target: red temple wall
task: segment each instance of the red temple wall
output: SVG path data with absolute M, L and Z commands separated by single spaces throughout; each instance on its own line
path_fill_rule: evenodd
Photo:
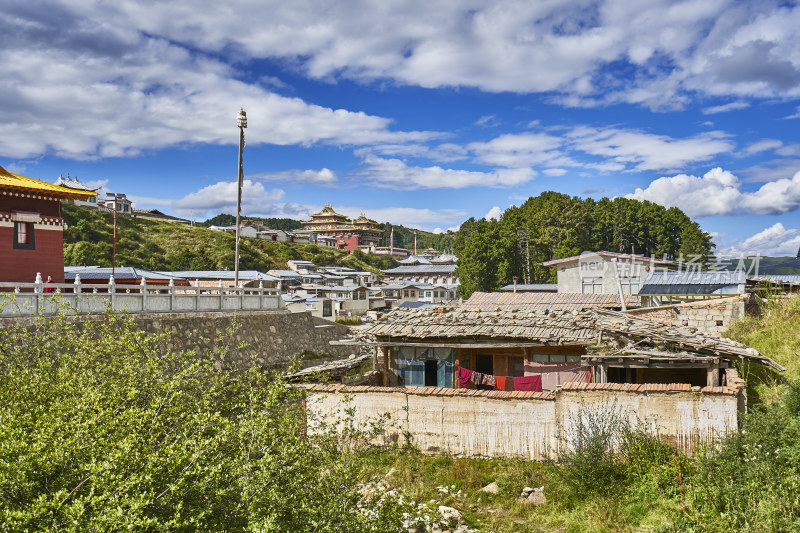
M 35 281 L 37 272 L 41 273 L 44 281 L 50 274 L 56 283 L 64 283 L 63 232 L 59 229 L 46 229 L 36 228 L 34 231 L 35 249 L 13 249 L 14 226 L 0 226 L 0 281 L 31 283 Z

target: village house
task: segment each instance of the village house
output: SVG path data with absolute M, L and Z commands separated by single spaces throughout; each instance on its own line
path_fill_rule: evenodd
M 184 219 L 166 214 L 156 209 L 150 209 L 144 210 L 132 209 L 132 215 L 134 218 L 138 218 L 163 222 L 187 225 L 191 224 L 191 220 Z
M 460 284 L 458 278 L 455 272 L 456 268 L 456 264 L 451 263 L 447 264 L 425 264 L 403 265 L 391 269 L 383 270 L 384 278 L 385 283 L 408 282 L 437 284 L 444 285 L 448 287 L 456 287 Z
M 94 191 L 72 189 L 11 173 L 0 167 L 0 259 L 0 281 L 33 283 L 39 272 L 45 280 L 50 275 L 55 283 L 64 283 L 64 273 L 62 200 L 86 199 L 97 195 Z
M 514 377 L 540 376 L 540 390 L 552 390 L 566 383 L 668 384 L 683 383 L 692 386 L 724 387 L 733 362 L 751 360 L 782 371 L 782 367 L 753 349 L 715 335 L 705 335 L 688 327 L 679 327 L 637 318 L 611 309 L 566 301 L 558 308 L 517 305 L 508 300 L 505 304 L 492 306 L 488 302 L 497 300 L 496 296 L 477 293 L 476 300 L 461 306 L 426 309 L 398 309 L 360 333 L 360 343 L 378 349 L 377 367 L 383 373 L 385 385 L 451 387 L 455 385 L 456 367 L 503 379 L 503 390 L 511 390 Z M 528 296 L 554 296 L 550 294 L 515 294 L 501 293 L 503 297 Z
M 678 263 L 637 255 L 601 251 L 597 252 L 585 252 L 580 255 L 543 262 L 541 266 L 557 268 L 557 284 L 559 293 L 602 294 L 637 294 L 648 275 L 657 269 L 663 271 L 676 268 Z

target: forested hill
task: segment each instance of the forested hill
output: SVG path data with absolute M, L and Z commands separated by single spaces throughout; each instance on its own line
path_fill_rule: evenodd
M 263 222 L 266 228 L 286 231 L 290 231 L 302 228 L 302 222 L 288 218 L 264 218 L 247 216 L 241 218 L 249 220 L 257 220 Z M 199 224 L 205 227 L 216 226 L 235 226 L 236 216 L 226 213 L 222 213 Z
M 672 259 L 698 254 L 707 258 L 715 246 L 709 234 L 702 231 L 697 223 L 676 207 L 668 208 L 649 202 L 623 198 L 583 199 L 549 191 L 529 199 L 519 207 L 514 206 L 505 211 L 500 220 L 470 219 L 463 223 L 455 236 L 454 251 L 459 258 L 458 274 L 460 279 L 462 296 L 466 297 L 475 291 L 493 291 L 511 282 L 515 275 L 522 282 L 548 282 L 556 280 L 553 269 L 540 266 L 541 262 L 579 254 L 583 251 L 605 250 L 650 255 Z
M 387 222 L 377 226 L 383 231 L 380 246 L 390 246 L 390 242 L 392 227 L 394 230 L 394 238 L 393 242 L 395 247 L 404 248 L 410 250 L 413 254 L 414 248 L 414 237 L 416 232 L 417 244 L 417 252 L 421 253 L 428 248 L 432 248 L 440 252 L 452 253 L 455 234 L 451 231 L 443 233 L 437 234 L 432 233 L 399 225 L 393 225 Z

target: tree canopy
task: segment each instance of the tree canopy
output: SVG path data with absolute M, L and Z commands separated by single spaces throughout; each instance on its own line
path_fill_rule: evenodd
M 509 283 L 514 276 L 526 283 L 554 281 L 555 273 L 549 268 L 541 266 L 541 262 L 577 255 L 584 251 L 601 251 L 628 252 L 670 259 L 699 255 L 705 260 L 714 247 L 711 237 L 677 207 L 667 208 L 650 202 L 624 198 L 583 199 L 551 191 L 529 199 L 519 207 L 513 206 L 504 212 L 499 220 L 470 219 L 464 222 L 455 236 L 454 251 L 459 258 L 457 273 L 461 283 L 461 296 L 468 297 L 473 291 L 494 291 Z

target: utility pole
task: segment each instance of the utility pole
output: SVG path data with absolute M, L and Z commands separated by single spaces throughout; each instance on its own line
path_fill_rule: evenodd
M 241 107 L 237 117 L 237 125 L 239 129 L 238 173 L 237 202 L 236 224 L 235 233 L 235 274 L 234 287 L 239 287 L 240 230 L 241 204 L 243 181 L 243 150 L 245 142 L 244 134 L 244 130 L 247 126 L 247 120 L 246 113 Z

